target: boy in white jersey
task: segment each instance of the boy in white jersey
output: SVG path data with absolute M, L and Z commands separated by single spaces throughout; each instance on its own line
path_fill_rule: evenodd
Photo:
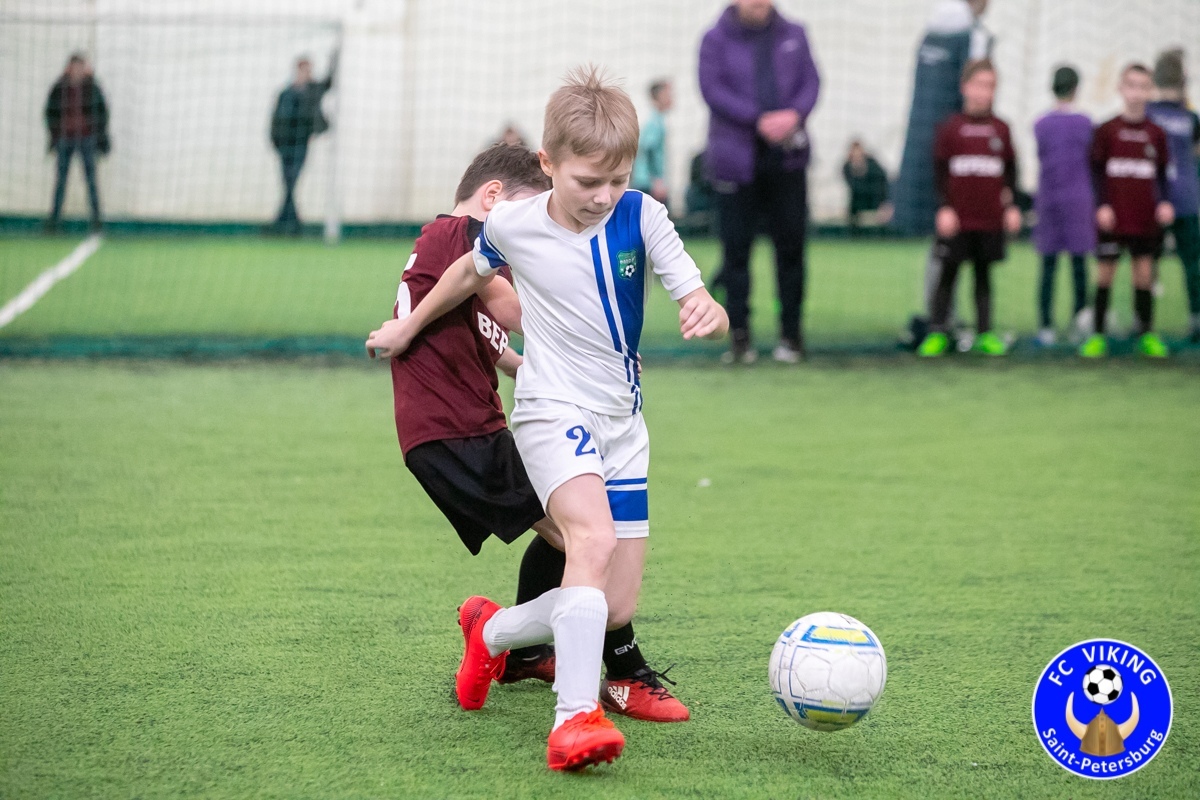
M 604 627 L 623 624 L 633 616 L 640 587 L 648 531 L 647 477 L 649 450 L 636 362 L 650 267 L 679 306 L 682 337 L 722 338 L 728 330 L 728 317 L 710 295 L 661 204 L 640 192 L 626 191 L 638 142 L 637 116 L 629 97 L 588 68 L 573 71 L 547 104 L 541 161 L 555 188 L 528 200 L 495 205 L 472 252 L 450 266 L 438 284 L 406 319 L 389 321 L 367 339 L 368 351 L 385 358 L 403 352 L 423 327 L 487 284 L 504 264 L 511 267 L 522 308 L 525 359 L 517 377 L 512 428 L 530 478 L 549 515 L 564 534 L 567 561 L 561 588 L 506 610 L 483 597 L 471 597 L 459 610 L 466 648 L 455 682 L 460 705 L 469 709 L 481 707 L 509 649 L 554 640 L 556 651 L 556 718 L 546 753 L 550 769 L 571 771 L 618 757 L 625 739 L 605 717 L 597 701 Z

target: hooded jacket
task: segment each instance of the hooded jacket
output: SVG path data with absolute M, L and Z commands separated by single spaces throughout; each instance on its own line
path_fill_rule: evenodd
M 820 79 L 803 25 L 787 20 L 774 9 L 765 29 L 753 29 L 742 24 L 734 7 L 730 6 L 721 14 L 716 23 L 703 37 L 699 57 L 699 81 L 702 94 L 711 111 L 706 156 L 710 176 L 716 181 L 746 184 L 753 180 L 758 143 L 757 120 L 766 111 L 792 108 L 800 114 L 801 133 L 818 99 Z M 769 43 L 778 108 L 761 108 L 757 94 L 756 53 L 759 37 L 766 37 Z M 801 135 L 783 151 L 782 168 L 788 171 L 804 170 L 810 160 L 808 137 Z

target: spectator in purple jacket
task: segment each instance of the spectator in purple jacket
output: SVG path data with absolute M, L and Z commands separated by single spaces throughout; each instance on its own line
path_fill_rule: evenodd
M 782 17 L 769 0 L 734 0 L 702 39 L 699 58 L 699 80 L 702 94 L 711 111 L 706 160 L 717 196 L 718 226 L 723 248 L 723 265 L 717 281 L 724 289 L 726 306 L 730 318 L 732 346 L 724 361 L 750 363 L 757 357 L 749 335 L 750 252 L 763 219 L 774 244 L 780 307 L 780 341 L 773 354 L 776 360 L 793 364 L 804 355 L 801 316 L 805 283 L 805 242 L 807 215 L 806 170 L 810 156 L 805 124 L 818 98 L 819 77 L 803 26 Z

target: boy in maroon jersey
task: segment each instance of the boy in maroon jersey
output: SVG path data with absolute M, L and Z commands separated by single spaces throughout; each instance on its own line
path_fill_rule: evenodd
M 1006 257 L 1005 232 L 1018 233 L 1021 223 L 1020 212 L 1013 203 L 1016 187 L 1017 166 L 1008 125 L 993 115 L 992 108 L 997 83 L 995 69 L 989 59 L 969 61 L 962 74 L 963 112 L 952 116 L 940 125 L 935 142 L 935 175 L 940 204 L 936 217 L 937 253 L 943 265 L 934 296 L 930 331 L 917 350 L 921 357 L 944 356 L 950 345 L 947 323 L 959 268 L 966 259 L 973 262 L 978 333 L 972 350 L 992 357 L 1006 354 L 1006 343 L 991 331 L 991 296 L 990 267 Z
M 1168 199 L 1169 144 L 1165 132 L 1147 118 L 1146 110 L 1152 89 L 1152 76 L 1145 66 L 1133 63 L 1122 72 L 1120 90 L 1124 103 L 1123 113 L 1096 128 L 1091 157 L 1097 203 L 1096 220 L 1100 235 L 1097 250 L 1098 269 L 1095 298 L 1095 317 L 1096 333 L 1080 346 L 1080 356 L 1091 358 L 1102 357 L 1108 354 L 1108 343 L 1104 335 L 1113 279 L 1122 250 L 1128 250 L 1132 259 L 1135 312 L 1139 336 L 1136 349 L 1145 356 L 1159 358 L 1169 355 L 1166 346 L 1152 330 L 1154 300 L 1152 292 L 1154 264 L 1161 252 L 1163 227 L 1174 222 L 1174 210 Z
M 492 281 L 486 297 L 473 297 L 428 326 L 405 353 L 391 360 L 397 432 L 406 465 L 473 554 L 478 554 L 485 539 L 492 535 L 509 544 L 531 529 L 538 533 L 526 550 L 520 567 L 517 604 L 527 602 L 560 585 L 565 565 L 561 533 L 545 515 L 508 429 L 498 391 L 497 368 L 514 377 L 522 357 L 508 348 L 508 329 L 519 329 L 521 310 L 507 272 L 504 281 Z M 394 317 L 406 317 L 433 287 L 449 265 L 472 248 L 487 215 L 496 202 L 532 196 L 551 187 L 536 155 L 524 147 L 496 144 L 477 156 L 467 169 L 456 192 L 456 209 L 423 227 L 399 285 Z M 607 675 L 600 695 L 608 711 L 650 721 L 685 721 L 689 710 L 668 692 L 640 652 L 631 622 L 606 633 L 603 652 Z M 547 645 L 512 651 L 498 680 L 504 684 L 530 678 L 554 681 L 554 657 Z

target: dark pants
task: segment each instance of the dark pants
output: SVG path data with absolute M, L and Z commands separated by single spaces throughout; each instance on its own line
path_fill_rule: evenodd
M 100 207 L 95 173 L 96 155 L 96 136 L 81 137 L 63 138 L 56 143 L 57 165 L 57 173 L 53 204 L 50 219 L 51 224 L 57 224 L 60 219 L 71 161 L 74 154 L 77 150 L 83 163 L 91 211 L 91 220 L 94 225 L 100 222 Z
M 1040 324 L 1042 328 L 1053 328 L 1053 304 L 1054 282 L 1058 258 L 1057 254 L 1043 254 L 1039 299 Z M 1073 283 L 1073 313 L 1078 314 L 1086 305 L 1087 274 L 1086 265 L 1086 256 L 1072 254 L 1071 260 Z
M 285 194 L 283 203 L 276 219 L 276 226 L 299 230 L 301 223 L 297 211 L 294 198 L 295 188 L 307 155 L 307 142 L 293 145 L 286 145 L 278 148 L 281 164 Z
M 725 289 L 727 310 L 732 331 L 748 333 L 750 312 L 749 301 L 751 282 L 749 267 L 752 245 L 763 220 L 775 247 L 777 284 L 780 307 L 780 334 L 783 339 L 800 342 L 801 316 L 806 282 L 805 243 L 807 218 L 806 173 L 802 171 L 787 172 L 780 169 L 758 169 L 751 183 L 737 187 L 732 193 L 718 193 L 719 233 L 723 248 L 723 265 L 717 281 Z
M 1194 315 L 1200 314 L 1200 218 L 1196 215 L 1188 215 L 1177 218 L 1173 225 L 1176 251 L 1183 268 L 1189 308 L 1189 312 Z

